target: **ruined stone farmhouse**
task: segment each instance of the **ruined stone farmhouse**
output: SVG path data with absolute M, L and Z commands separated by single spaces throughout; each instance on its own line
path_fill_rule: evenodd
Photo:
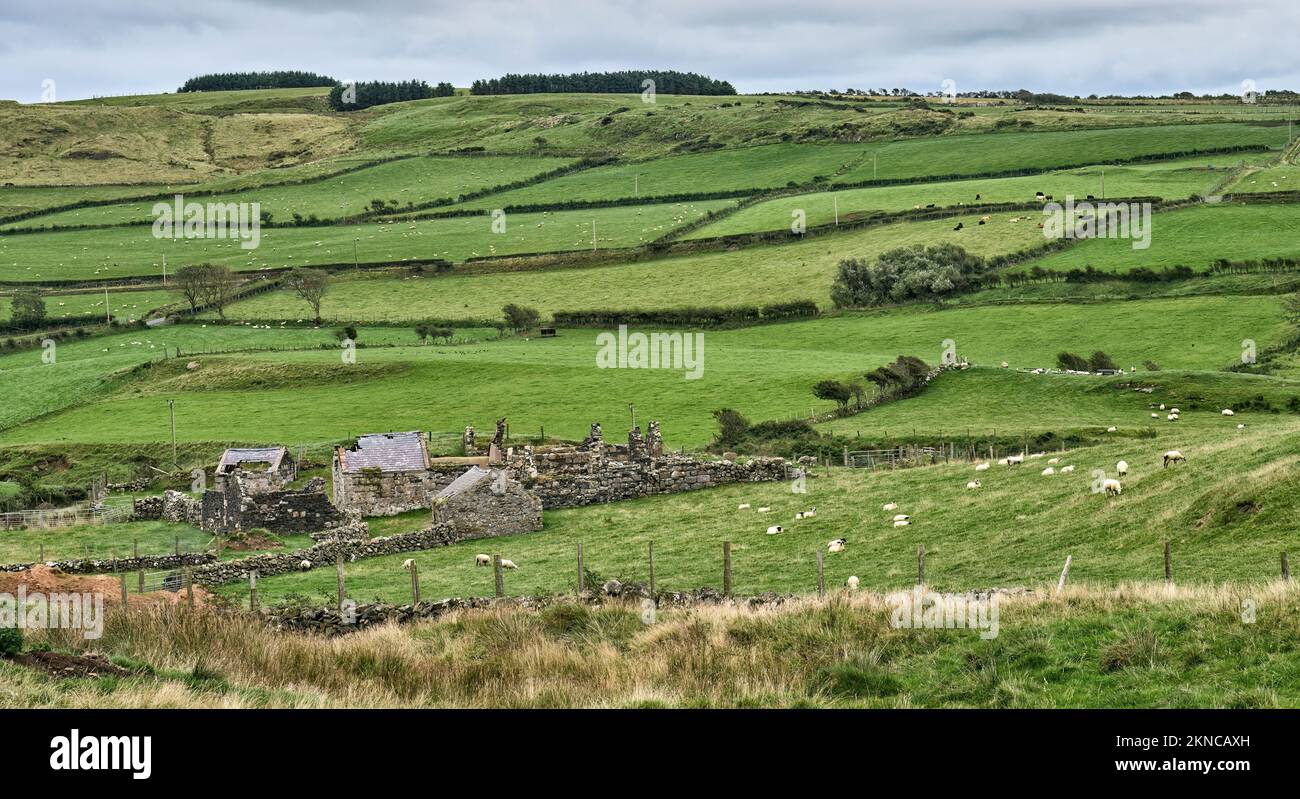
M 542 502 L 538 497 L 528 491 L 504 469 L 472 467 L 436 494 L 433 499 L 432 521 L 436 524 L 446 522 L 452 524 L 459 537 L 466 538 L 478 538 L 536 531 L 542 528 Z
M 332 467 L 334 504 L 340 508 L 359 512 L 366 516 L 390 516 L 413 510 L 430 508 L 433 496 L 471 466 L 487 466 L 487 457 L 429 458 L 425 434 L 413 431 L 362 435 L 353 447 L 336 447 Z
M 226 534 L 261 528 L 276 533 L 300 533 L 321 530 L 339 523 L 343 517 L 324 492 L 324 481 L 318 478 L 299 489 L 288 488 L 297 475 L 295 463 L 285 447 L 229 449 L 224 452 L 215 470 L 214 487 L 203 492 L 199 509 L 200 527 L 206 531 Z M 173 514 L 184 511 L 168 511 Z

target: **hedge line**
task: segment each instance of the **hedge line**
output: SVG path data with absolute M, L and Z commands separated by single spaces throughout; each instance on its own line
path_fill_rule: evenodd
M 809 299 L 762 306 L 752 305 L 687 307 L 655 310 L 637 309 L 607 310 L 559 311 L 553 313 L 554 325 L 562 327 L 616 327 L 620 325 L 653 325 L 703 327 L 720 327 L 816 316 L 819 312 L 817 304 Z

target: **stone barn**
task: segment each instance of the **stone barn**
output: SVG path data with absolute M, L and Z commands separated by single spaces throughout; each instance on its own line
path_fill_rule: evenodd
M 535 531 L 542 529 L 542 502 L 537 496 L 527 490 L 505 470 L 484 468 L 473 466 L 436 494 L 433 500 L 433 522 L 452 522 L 458 536 L 465 538 L 481 538 Z
M 301 489 L 288 488 L 297 476 L 296 465 L 285 447 L 233 448 L 225 451 L 216 467 L 214 488 L 205 491 L 198 506 L 199 526 L 209 532 L 232 533 L 260 528 L 276 533 L 288 534 L 318 531 L 340 524 L 342 517 L 324 492 L 323 478 L 315 478 Z M 189 519 L 193 502 L 177 492 L 169 492 L 164 499 L 163 517 L 183 515 Z
M 219 489 L 225 479 L 236 472 L 241 472 L 245 483 L 265 482 L 264 490 L 275 490 L 294 481 L 297 475 L 296 464 L 285 446 L 258 448 L 229 448 L 222 454 L 215 471 L 215 478 Z
M 357 511 L 366 516 L 389 516 L 420 508 L 429 508 L 431 495 L 451 478 L 442 479 L 431 467 L 426 440 L 420 431 L 361 435 L 353 447 L 337 447 L 333 461 L 333 495 L 335 505 L 343 509 Z

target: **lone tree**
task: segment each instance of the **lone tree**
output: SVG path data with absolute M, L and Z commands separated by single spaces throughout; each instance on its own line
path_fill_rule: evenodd
M 1100 350 L 1093 353 L 1089 360 L 1089 366 L 1091 371 L 1112 370 L 1118 369 L 1112 358 L 1105 352 Z
M 536 327 L 540 319 L 540 313 L 534 308 L 509 303 L 502 308 L 506 327 L 513 332 L 520 332 Z
M 196 312 L 200 307 L 210 306 L 217 310 L 220 317 L 224 319 L 224 308 L 233 300 L 240 283 L 239 277 L 229 268 L 223 265 L 199 264 L 180 268 L 175 274 L 173 280 L 177 290 L 190 306 L 192 312 Z
M 1066 351 L 1057 354 L 1057 363 L 1059 368 L 1069 371 L 1090 371 L 1090 365 L 1088 359 L 1074 353 Z
M 17 291 L 13 296 L 11 302 L 11 318 L 15 324 L 23 327 L 36 326 L 42 323 L 46 317 L 46 307 L 43 297 L 39 292 L 31 290 Z
M 197 312 L 200 306 L 207 302 L 208 286 L 208 271 L 210 267 L 207 263 L 182 267 L 173 274 L 173 285 L 190 306 L 191 312 Z
M 320 309 L 323 298 L 329 287 L 330 279 L 328 273 L 318 269 L 300 268 L 294 268 L 287 275 L 284 282 L 285 286 L 289 288 L 298 296 L 310 305 L 314 314 L 314 324 L 321 325 Z
M 223 265 L 208 265 L 208 303 L 217 311 L 220 318 L 225 320 L 224 311 L 226 306 L 233 300 L 240 285 L 240 281 L 236 274 L 228 267 Z
M 838 410 L 841 414 L 847 409 L 848 403 L 853 396 L 852 387 L 842 382 L 828 379 L 820 381 L 813 386 L 813 394 L 819 399 L 836 401 Z

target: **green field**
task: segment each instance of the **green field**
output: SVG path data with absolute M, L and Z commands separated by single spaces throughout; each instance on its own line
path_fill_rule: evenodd
M 272 214 L 272 222 L 289 222 L 296 213 L 303 217 L 315 216 L 323 220 L 352 217 L 366 211 L 375 198 L 400 207 L 456 198 L 461 195 L 523 180 L 573 163 L 572 159 L 505 157 L 443 157 L 427 156 L 392 161 L 343 175 L 302 185 L 268 186 L 233 194 L 187 198 L 202 203 L 259 203 L 261 212 Z M 60 227 L 83 225 L 115 225 L 152 222 L 155 199 L 112 205 L 93 206 L 20 221 L 8 227 Z
M 1052 366 L 1059 349 L 1104 350 L 1124 365 L 1152 359 L 1167 369 L 1219 370 L 1238 359 L 1243 338 L 1255 339 L 1262 350 L 1286 331 L 1276 298 L 1242 302 L 1229 296 L 1082 305 L 1036 305 L 927 311 L 917 308 L 705 333 L 705 369 L 702 379 L 689 381 L 675 370 L 608 370 L 596 368 L 596 331 L 564 330 L 556 340 L 510 338 L 467 346 L 409 346 L 359 350 L 357 364 L 342 364 L 329 331 L 213 328 L 190 325 L 62 345 L 58 365 L 41 364 L 37 351 L 0 357 L 0 368 L 19 379 L 7 382 L 3 443 L 162 442 L 168 434 L 165 399 L 176 397 L 179 440 L 306 444 L 392 429 L 460 430 L 468 423 L 488 430 L 497 416 L 509 415 L 514 429 L 581 439 L 591 421 L 625 419 L 627 403 L 662 421 L 668 445 L 698 447 L 713 438 L 712 410 L 730 405 L 756 420 L 805 416 L 834 406 L 813 398 L 809 389 L 819 378 L 853 378 L 906 352 L 938 363 L 944 339 L 954 339 L 959 354 L 980 365 Z M 201 369 L 185 370 L 183 357 L 131 379 L 102 382 L 109 373 L 161 354 L 163 346 L 191 348 L 196 340 L 222 341 L 225 346 L 316 347 L 297 351 L 208 357 Z M 959 426 L 999 427 L 999 406 L 990 400 L 966 412 Z M 363 342 L 414 342 L 409 329 L 361 328 Z M 921 416 L 915 428 L 936 434 L 948 428 L 950 412 Z M 483 402 L 475 386 L 493 385 L 492 402 Z M 1023 392 L 1009 390 L 998 402 L 1022 402 Z M 252 404 L 259 406 L 257 415 L 241 412 Z M 66 395 L 72 385 L 80 388 L 75 399 Z
M 598 248 L 631 247 L 647 243 L 708 212 L 726 207 L 733 201 L 721 200 L 562 212 L 508 215 L 505 233 L 493 233 L 491 216 L 425 220 L 418 222 L 378 222 L 345 226 L 262 228 L 259 247 L 245 250 L 236 239 L 154 239 L 150 225 L 97 230 L 38 233 L 0 237 L 0 266 L 11 280 L 31 281 L 104 279 L 131 276 L 160 276 L 164 254 L 169 270 L 200 262 L 220 263 L 242 271 L 325 264 L 415 261 L 440 259 L 457 260 L 498 255 L 569 250 L 590 250 L 593 246 L 593 227 Z
M 1070 195 L 1081 201 L 1090 195 L 1115 198 L 1144 196 L 1175 200 L 1206 192 L 1231 173 L 1211 157 L 1149 164 L 1089 167 L 1021 177 L 956 181 L 858 189 L 802 194 L 765 201 L 745 208 L 718 222 L 689 232 L 684 238 L 690 239 L 789 229 L 796 209 L 802 211 L 809 226 L 835 223 L 837 210 L 841 223 L 875 212 L 899 212 L 934 204 L 940 207 L 1001 203 L 1031 203 L 1039 190 L 1062 202 Z M 1248 160 L 1257 162 L 1272 156 L 1250 155 Z M 1105 195 L 1100 189 L 1104 177 Z
M 1300 238 L 1294 234 L 1300 224 L 1300 206 L 1292 204 L 1233 204 L 1223 203 L 1154 214 L 1151 218 L 1150 245 L 1147 249 L 1133 249 L 1133 240 L 1122 238 L 1101 238 L 1078 241 L 1074 246 L 1013 267 L 1022 270 L 1039 267 L 1053 272 L 1089 266 L 1110 272 L 1142 267 L 1157 269 L 1179 265 L 1204 270 L 1220 259 L 1233 261 L 1300 256 Z M 1231 245 L 1225 247 L 1225 237 L 1230 238 Z

